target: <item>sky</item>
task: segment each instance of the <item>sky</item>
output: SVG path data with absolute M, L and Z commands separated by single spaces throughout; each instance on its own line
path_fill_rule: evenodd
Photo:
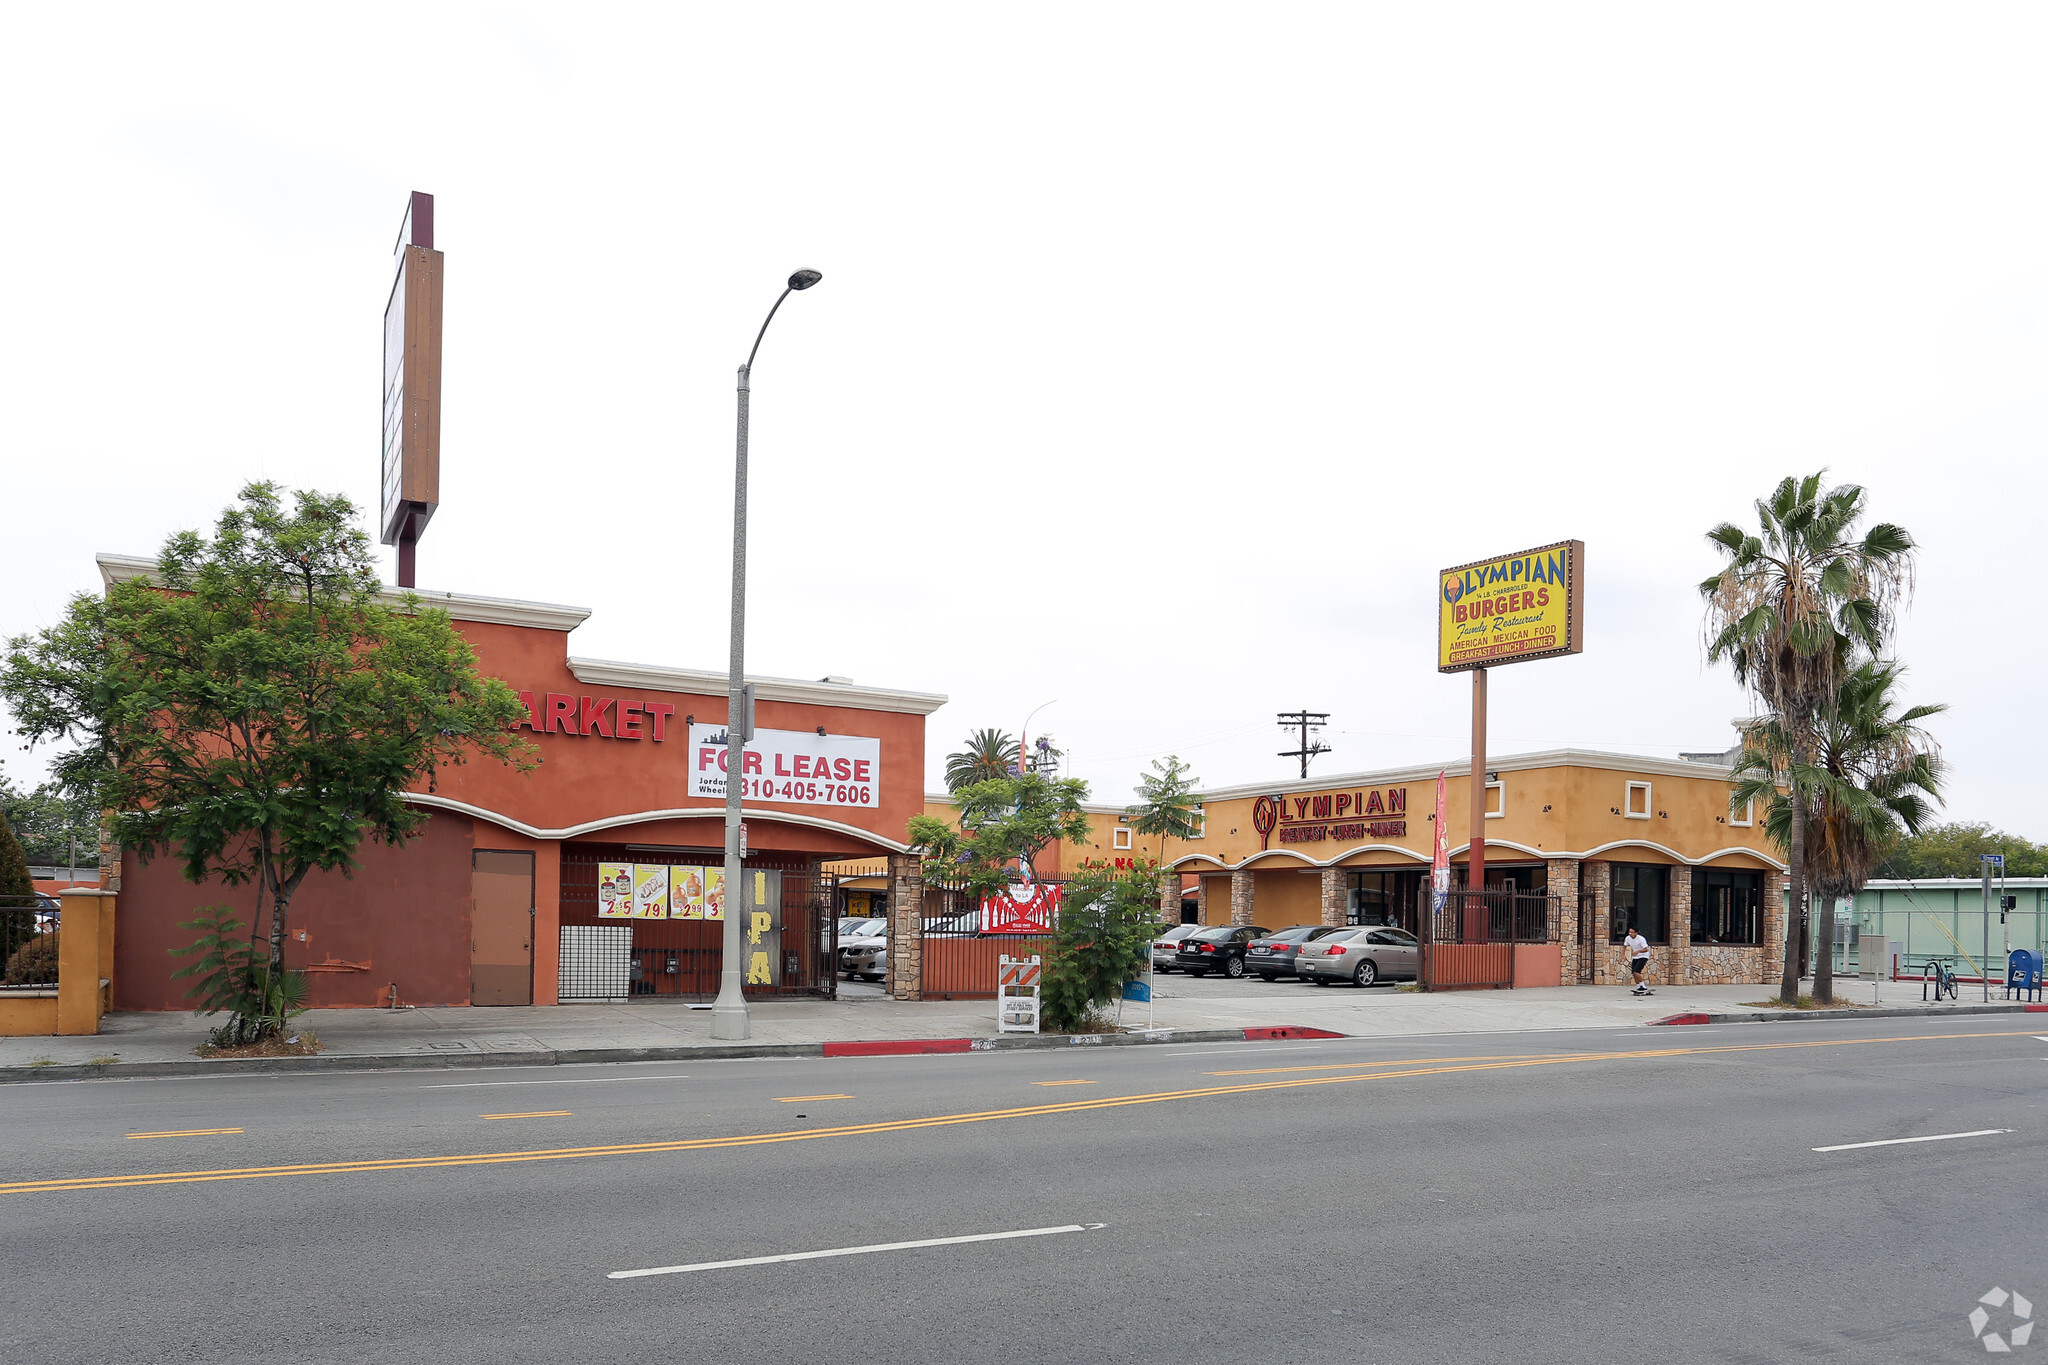
M 1315 774 L 1464 760 L 1470 682 L 1434 669 L 1436 570 L 1571 537 L 1588 546 L 1584 654 L 1492 670 L 1490 752 L 1570 746 L 1653 755 L 1726 748 L 1749 701 L 1702 649 L 1699 584 L 1717 565 L 1704 534 L 1795 473 L 1866 485 L 1873 518 L 1902 523 L 1919 542 L 1916 589 L 1895 636 L 1911 699 L 1951 706 L 1932 726 L 1950 766 L 1947 814 L 2048 838 L 2047 738 L 2033 717 L 2048 649 L 2021 621 L 2048 426 L 2047 10 L 2021 5 L 408 5 L 342 6 L 13 6 L 0 23 L 0 113 L 11 132 L 0 249 L 10 264 L 0 345 L 0 635 L 42 628 L 97 582 L 94 552 L 153 553 L 173 531 L 207 527 L 249 479 L 376 499 L 381 317 L 406 193 L 432 192 L 446 268 L 441 505 L 419 549 L 420 587 L 589 606 L 572 654 L 717 669 L 726 661 L 734 372 L 790 270 L 825 274 L 778 315 L 753 374 L 749 671 L 946 693 L 928 724 L 928 784 L 971 729 L 1050 732 L 1098 800 L 1122 802 L 1150 762 L 1177 753 L 1212 787 L 1292 776 L 1277 712 L 1329 712 Z M 32 783 L 47 755 L 9 737 L 1 768 Z

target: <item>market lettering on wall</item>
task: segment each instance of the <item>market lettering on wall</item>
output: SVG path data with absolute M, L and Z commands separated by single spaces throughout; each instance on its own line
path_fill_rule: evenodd
M 513 729 L 528 729 L 538 733 L 558 733 L 630 740 L 664 741 L 667 722 L 677 709 L 671 704 L 641 700 L 526 691 L 517 694 L 529 713 L 526 718 L 515 723 Z
M 1275 832 L 1282 843 L 1401 838 L 1407 835 L 1405 815 L 1407 795 L 1405 786 L 1297 796 L 1261 796 L 1254 802 L 1253 825 L 1261 837 L 1262 848 L 1269 847 Z

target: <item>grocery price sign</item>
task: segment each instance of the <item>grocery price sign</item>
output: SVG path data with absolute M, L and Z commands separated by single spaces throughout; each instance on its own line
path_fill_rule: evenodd
M 759 729 L 744 750 L 743 799 L 806 805 L 873 807 L 879 806 L 880 746 L 879 738 Z M 725 725 L 691 724 L 689 728 L 690 796 L 723 799 L 727 795 L 728 733 Z
M 1583 651 L 1583 541 L 1566 541 L 1519 553 L 1445 569 L 1439 576 L 1439 672 L 1457 672 Z

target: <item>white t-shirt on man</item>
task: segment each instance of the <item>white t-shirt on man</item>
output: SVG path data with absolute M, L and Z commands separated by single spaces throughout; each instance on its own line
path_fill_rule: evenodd
M 1649 946 L 1646 939 L 1641 936 L 1639 932 L 1631 931 L 1625 939 L 1625 944 L 1631 959 L 1647 957 Z

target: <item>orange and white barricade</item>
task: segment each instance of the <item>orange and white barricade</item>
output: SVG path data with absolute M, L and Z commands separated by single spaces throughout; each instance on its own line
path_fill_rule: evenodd
M 1040 982 L 1042 958 L 1036 955 L 1027 958 L 999 956 L 998 1005 L 998 1033 L 1019 1032 L 1040 1033 Z

